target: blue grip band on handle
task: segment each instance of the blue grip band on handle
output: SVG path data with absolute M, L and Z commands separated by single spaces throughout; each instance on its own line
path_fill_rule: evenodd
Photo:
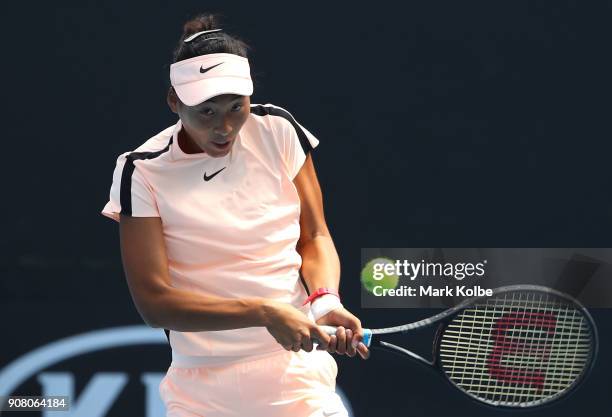
M 363 339 L 362 341 L 366 347 L 370 347 L 371 342 L 372 338 L 372 333 L 371 329 L 363 329 L 364 335 L 363 334 Z

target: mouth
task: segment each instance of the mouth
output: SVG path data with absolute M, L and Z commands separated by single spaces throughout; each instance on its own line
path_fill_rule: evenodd
M 219 142 L 213 141 L 212 143 L 214 147 L 220 150 L 224 150 L 228 148 L 231 143 L 231 140 L 227 140 L 229 141 Z

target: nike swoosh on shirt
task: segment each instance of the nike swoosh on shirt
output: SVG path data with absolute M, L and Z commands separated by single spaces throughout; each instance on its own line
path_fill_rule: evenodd
M 200 67 L 200 73 L 204 73 L 216 67 L 217 66 L 221 65 L 223 62 L 217 64 L 207 68 L 203 68 L 203 66 Z
M 209 176 L 208 177 L 205 171 L 204 176 L 204 178 L 203 176 L 204 181 L 208 181 L 215 177 L 218 174 L 226 168 L 227 167 L 224 167 L 222 168 Z

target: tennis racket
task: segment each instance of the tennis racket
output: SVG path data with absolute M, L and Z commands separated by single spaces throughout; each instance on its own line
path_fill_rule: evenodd
M 493 289 L 493 296 L 468 299 L 454 307 L 434 316 L 416 322 L 395 327 L 376 329 L 364 329 L 364 344 L 369 347 L 391 351 L 435 369 L 456 388 L 475 400 L 495 407 L 524 408 L 540 406 L 557 400 L 573 391 L 585 378 L 597 357 L 598 341 L 596 326 L 588 311 L 576 300 L 570 296 L 549 288 L 531 285 L 517 285 Z M 439 325 L 433 344 L 432 360 L 426 359 L 409 350 L 383 340 L 385 335 L 405 333 L 430 326 Z M 336 327 L 322 326 L 329 335 L 336 334 Z

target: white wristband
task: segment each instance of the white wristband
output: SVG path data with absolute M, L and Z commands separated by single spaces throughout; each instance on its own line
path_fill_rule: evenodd
M 322 317 L 331 311 L 343 306 L 342 305 L 338 296 L 331 294 L 325 294 L 315 299 L 311 304 L 310 308 L 313 315 L 315 321 Z

